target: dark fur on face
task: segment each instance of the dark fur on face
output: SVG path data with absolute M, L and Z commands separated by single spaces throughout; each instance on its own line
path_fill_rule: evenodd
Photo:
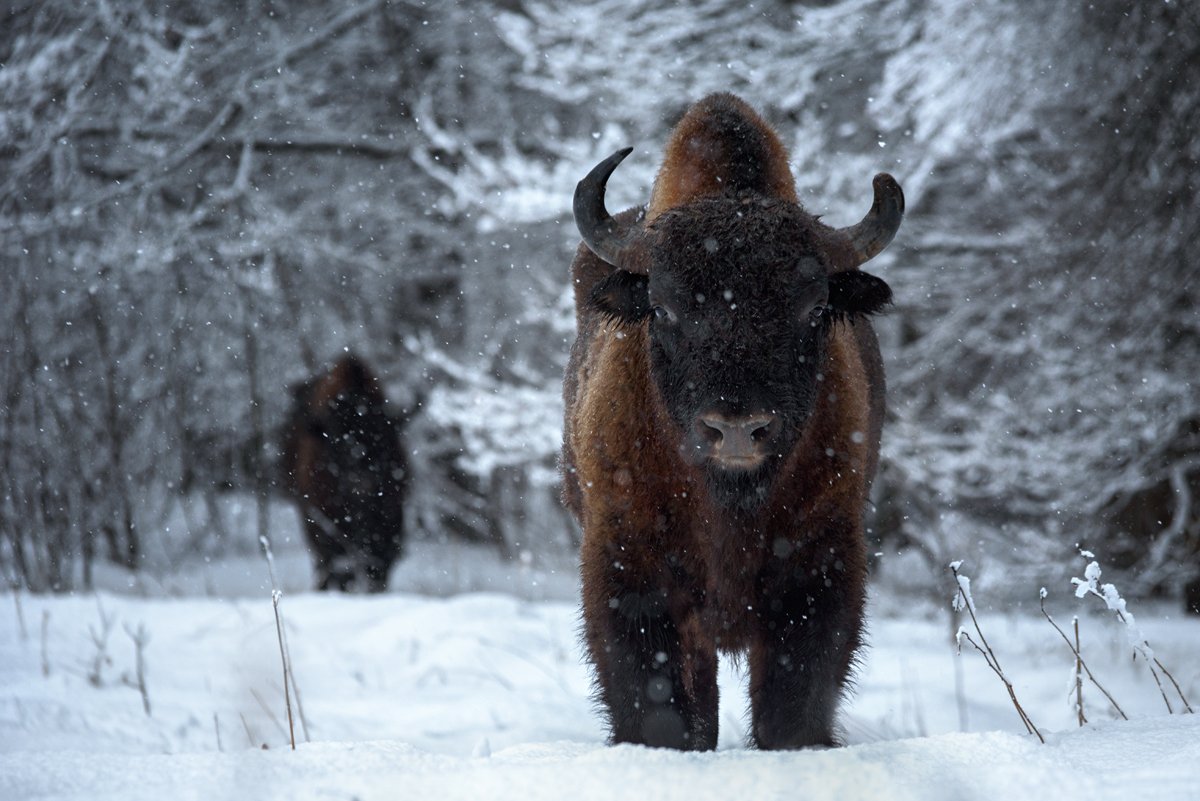
M 703 469 L 715 501 L 726 509 L 752 512 L 765 500 L 782 457 L 793 449 L 813 409 L 822 383 L 829 330 L 836 322 L 878 312 L 891 301 L 891 290 L 884 281 L 859 270 L 831 273 L 825 254 L 826 246 L 820 225 L 796 204 L 748 193 L 703 199 L 659 216 L 646 231 L 650 260 L 649 276 L 618 270 L 596 287 L 591 302 L 604 313 L 629 325 L 649 321 L 651 373 L 668 414 L 681 433 L 685 459 Z M 763 462 L 749 469 L 729 469 L 701 455 L 695 433 L 700 417 L 709 413 L 738 417 L 766 414 L 776 417 Z

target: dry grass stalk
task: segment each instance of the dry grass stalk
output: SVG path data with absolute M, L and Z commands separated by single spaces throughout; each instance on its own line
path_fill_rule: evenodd
M 283 636 L 282 625 L 279 608 L 279 601 L 282 594 L 277 591 L 272 591 L 272 598 L 283 673 L 285 703 L 287 714 L 289 739 L 292 750 L 296 749 L 295 736 L 295 731 L 291 700 L 290 681 L 287 656 Z
M 1040 607 L 1043 615 L 1062 638 L 1074 655 L 1077 663 L 1077 672 L 1080 666 L 1095 687 L 1100 690 L 1120 716 L 1127 720 L 1127 716 L 1109 692 L 1099 683 L 1082 657 L 1078 645 L 1078 618 L 1074 620 L 1076 643 L 1072 644 L 1067 635 L 1045 609 L 1046 590 L 1042 589 L 1041 594 Z M 1082 719 L 1082 701 L 1079 700 L 1080 715 Z M 1080 700 L 1082 690 L 1078 689 Z
M 104 609 L 97 595 L 96 602 L 99 616 L 100 628 L 99 632 L 89 624 L 88 633 L 96 649 L 90 668 L 87 674 L 87 680 L 95 687 L 103 686 L 103 670 L 106 665 L 111 665 L 112 661 L 107 652 L 107 645 L 115 621 Z
M 961 648 L 961 640 L 966 639 L 984 658 L 988 666 L 1002 681 L 1017 712 L 1028 732 L 1037 736 L 1040 742 L 1045 743 L 1044 738 L 1018 701 L 1013 685 L 1007 678 L 999 664 L 994 651 L 986 639 L 975 615 L 973 602 L 966 590 L 969 580 L 964 581 L 965 577 L 960 576 L 958 569 L 960 562 L 953 562 L 950 567 L 956 581 L 957 590 L 961 600 L 961 606 L 967 610 L 982 646 L 974 640 L 964 628 L 959 629 L 957 637 Z
M 239 713 L 239 717 L 243 725 L 244 730 L 248 740 L 249 745 L 253 748 L 257 747 L 255 740 L 248 722 L 244 714 Z
M 269 541 L 266 536 L 260 536 L 259 541 L 262 553 L 267 563 L 277 627 L 277 635 L 279 639 L 285 679 L 284 683 L 285 701 L 288 707 L 289 727 L 292 723 L 291 698 L 295 699 L 296 712 L 299 718 L 305 742 L 310 742 L 309 732 L 300 694 L 292 666 L 285 625 L 283 625 L 281 612 L 279 608 L 279 600 L 282 596 L 275 575 L 273 555 Z M 294 750 L 294 732 L 291 738 Z
M 21 641 L 25 643 L 28 639 L 28 631 L 27 629 L 20 597 L 20 587 L 14 582 L 11 587 L 12 591 L 16 617 Z
M 41 625 L 41 662 L 42 672 L 44 677 L 49 677 L 50 673 L 50 667 L 48 655 L 48 631 L 50 616 L 49 610 L 43 609 Z
M 135 674 L 134 685 L 139 692 L 141 696 L 144 711 L 147 716 L 151 716 L 151 707 L 145 675 L 145 666 L 144 651 L 150 637 L 143 624 L 139 623 L 137 630 L 133 630 L 128 626 L 123 626 L 126 632 L 133 642 L 135 647 Z
M 263 698 L 256 688 L 250 688 L 249 693 L 256 702 L 268 721 L 275 726 L 279 733 L 285 737 L 287 736 L 287 730 L 271 707 Z
M 1087 721 L 1084 711 L 1082 688 L 1082 669 L 1083 661 L 1080 652 L 1079 622 L 1077 616 L 1073 617 L 1074 641 L 1074 649 L 1076 653 L 1076 661 L 1074 670 L 1075 678 L 1076 700 L 1076 708 L 1079 727 L 1086 725 Z
M 300 699 L 300 690 L 295 684 L 295 675 L 292 670 L 292 653 L 288 647 L 286 628 L 283 624 L 283 616 L 280 610 L 280 599 L 283 595 L 275 578 L 275 554 L 271 554 L 271 544 L 265 536 L 259 536 L 258 541 L 259 546 L 263 551 L 263 557 L 266 561 L 266 571 L 271 580 L 271 606 L 275 608 L 275 633 L 280 643 L 280 659 L 283 663 L 283 702 L 287 705 L 289 738 L 294 752 L 296 747 L 295 726 L 292 714 L 292 697 L 296 698 L 296 711 L 300 716 L 300 727 L 304 732 L 305 742 L 308 742 L 308 724 Z

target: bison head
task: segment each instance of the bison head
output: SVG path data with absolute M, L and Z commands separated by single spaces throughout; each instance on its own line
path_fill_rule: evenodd
M 833 325 L 878 312 L 891 301 L 891 290 L 883 280 L 855 268 L 884 248 L 897 229 L 903 209 L 903 195 L 890 175 L 875 178 L 875 207 L 860 224 L 839 231 L 823 225 L 793 202 L 749 191 L 700 198 L 661 213 L 650 222 L 621 229 L 603 207 L 604 185 L 628 149 L 599 164 L 579 185 L 575 199 L 576 219 L 585 243 L 597 256 L 617 268 L 594 287 L 589 300 L 595 310 L 625 325 L 647 324 L 651 374 L 687 461 L 704 471 L 715 500 L 729 508 L 752 511 L 764 501 L 781 461 L 796 445 L 814 409 L 824 377 L 827 344 Z

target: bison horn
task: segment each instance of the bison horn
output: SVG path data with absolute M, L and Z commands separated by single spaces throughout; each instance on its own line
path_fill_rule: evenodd
M 872 207 L 865 217 L 857 224 L 841 229 L 841 233 L 848 237 L 855 251 L 860 264 L 867 261 L 880 253 L 890 242 L 899 228 L 905 209 L 905 201 L 901 187 L 893 177 L 886 173 L 879 173 L 873 178 L 874 199 Z
M 615 169 L 632 151 L 631 147 L 619 150 L 598 164 L 578 183 L 574 194 L 573 209 L 575 222 L 585 244 L 598 257 L 611 265 L 620 267 L 625 253 L 635 237 L 631 231 L 623 230 L 607 211 L 604 201 L 607 181 Z

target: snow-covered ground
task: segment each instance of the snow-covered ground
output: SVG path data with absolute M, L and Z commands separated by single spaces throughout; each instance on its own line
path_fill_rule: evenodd
M 285 593 L 281 603 L 303 718 L 296 719 L 297 752 L 289 751 L 279 649 L 265 564 L 251 555 L 187 567 L 174 576 L 144 577 L 117 593 L 122 576 L 100 576 L 105 592 L 75 597 L 4 596 L 0 611 L 0 799 L 356 798 L 360 799 L 717 798 L 979 798 L 1196 799 L 1200 786 L 1200 716 L 1168 714 L 1142 661 L 1132 661 L 1122 630 L 1093 599 L 1076 600 L 1068 587 L 1052 593 L 1049 605 L 1063 623 L 1080 611 L 1084 656 L 1132 720 L 1119 722 L 1094 687 L 1084 686 L 1089 725 L 1078 728 L 1070 702 L 1071 654 L 1040 615 L 985 612 L 981 622 L 1031 719 L 1047 734 L 1044 746 L 1025 733 L 1002 686 L 974 651 L 955 657 L 948 614 L 894 598 L 876 597 L 870 623 L 870 647 L 842 718 L 848 747 L 824 752 L 762 753 L 745 749 L 744 678 L 736 664 L 723 662 L 720 747 L 715 754 L 683 754 L 631 747 L 606 748 L 580 647 L 571 564 L 501 563 L 493 550 L 419 544 L 393 575 L 393 592 L 378 597 L 297 592 L 309 582 L 307 562 L 294 542 L 277 545 L 276 567 Z M 1200 621 L 1134 605 L 1139 625 L 1194 704 L 1200 699 Z M 148 715 L 136 684 L 138 631 L 142 632 Z

